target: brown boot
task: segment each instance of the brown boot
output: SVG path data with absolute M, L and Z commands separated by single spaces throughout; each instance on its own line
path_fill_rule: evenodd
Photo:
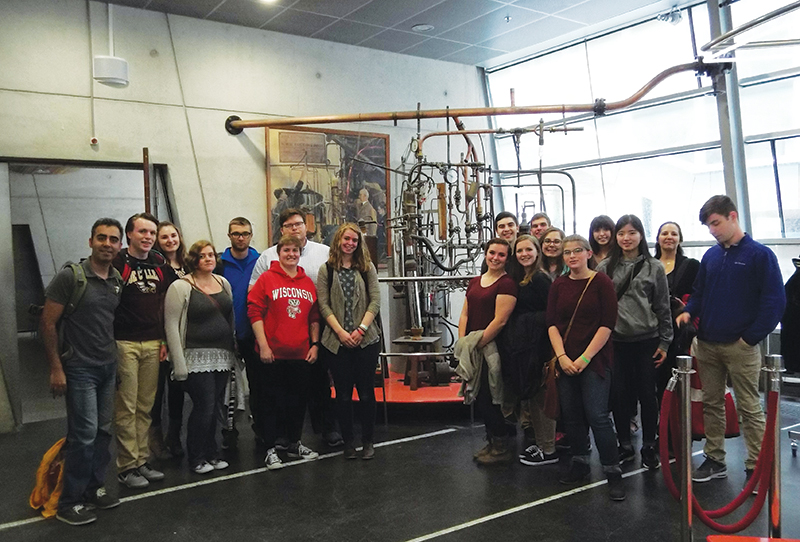
M 487 456 L 490 454 L 492 446 L 491 440 L 488 440 L 487 444 L 482 448 L 473 454 L 473 461 L 480 461 L 480 458 Z
M 509 437 L 505 436 L 506 437 L 494 437 L 493 436 L 490 453 L 477 459 L 478 463 L 482 465 L 499 464 L 503 464 L 510 463 L 513 459 L 513 451 L 510 446 Z
M 170 457 L 170 455 L 165 446 L 162 432 L 160 426 L 150 426 L 149 431 L 148 438 L 150 451 L 153 458 L 160 459 L 166 459 Z

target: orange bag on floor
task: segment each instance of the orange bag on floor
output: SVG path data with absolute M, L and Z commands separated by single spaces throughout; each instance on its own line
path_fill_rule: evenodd
M 694 440 L 701 440 L 705 438 L 703 409 L 702 386 L 698 371 L 691 375 L 691 412 L 692 434 Z M 740 430 L 738 420 L 738 415 L 730 389 L 726 389 L 725 398 L 725 415 L 726 419 L 725 438 L 733 438 L 740 436 Z M 693 369 L 697 370 L 697 360 L 693 357 Z
M 31 494 L 29 501 L 31 507 L 37 510 L 42 507 L 42 515 L 46 518 L 54 517 L 57 511 L 58 501 L 63 488 L 63 458 L 62 449 L 66 439 L 62 438 L 49 449 L 43 457 L 36 474 L 36 484 Z

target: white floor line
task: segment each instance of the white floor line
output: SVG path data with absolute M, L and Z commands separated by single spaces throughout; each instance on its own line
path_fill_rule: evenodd
M 607 480 L 602 480 L 558 494 L 554 495 L 476 519 L 432 533 L 406 541 L 408 542 L 422 542 L 456 532 L 497 519 L 542 505 L 592 489 L 607 484 Z M 623 473 L 623 478 L 634 476 L 648 471 L 647 467 Z M 702 454 L 702 450 L 692 453 L 692 457 Z M 669 463 L 674 463 L 676 459 L 671 459 Z
M 798 423 L 785 427 L 781 428 L 781 431 L 783 431 L 795 428 L 796 427 L 800 426 L 800 423 Z
M 191 483 L 179 485 L 120 498 L 120 502 L 130 502 L 138 500 L 216 483 L 261 473 L 267 471 L 266 467 L 259 468 L 216 477 Z M 383 447 L 400 444 L 456 432 L 454 427 L 433 432 L 377 443 L 375 447 Z M 39 522 L 47 519 L 41 516 L 32 518 L 0 524 L 0 531 Z M 308 461 L 298 460 L 284 463 L 284 468 L 294 467 L 312 463 L 316 460 Z M 319 455 L 318 461 L 342 455 L 343 451 L 338 451 Z

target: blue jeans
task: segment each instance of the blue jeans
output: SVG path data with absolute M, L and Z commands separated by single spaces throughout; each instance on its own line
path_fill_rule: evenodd
M 571 376 L 561 373 L 557 380 L 562 417 L 573 457 L 579 461 L 588 462 L 589 451 L 587 446 L 589 426 L 591 427 L 603 467 L 605 471 L 619 471 L 619 462 L 616 437 L 609 414 L 608 404 L 611 381 L 611 371 L 607 368 L 602 377 L 588 367 L 578 375 Z
M 88 496 L 104 485 L 106 470 L 111 457 L 109 448 L 111 440 L 111 431 L 114 403 L 116 375 L 116 362 L 98 367 L 64 367 L 67 385 L 66 396 L 66 405 L 68 428 L 64 449 L 63 490 L 59 499 L 59 510 L 65 510 L 77 504 L 85 503 Z

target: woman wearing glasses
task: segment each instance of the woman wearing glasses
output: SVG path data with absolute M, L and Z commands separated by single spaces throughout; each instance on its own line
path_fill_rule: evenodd
M 641 407 L 642 437 L 642 466 L 655 471 L 660 467 L 660 460 L 655 446 L 658 422 L 658 403 L 656 393 L 656 368 L 663 363 L 673 335 L 668 286 L 664 266 L 650 255 L 641 220 L 634 215 L 623 215 L 615 225 L 616 244 L 607 259 L 600 263 L 597 270 L 606 273 L 613 281 L 618 299 L 619 313 L 613 335 L 615 357 L 612 402 L 620 448 L 619 453 L 621 462 L 633 461 L 635 454 L 631 442 L 630 420 L 634 414 L 637 400 Z
M 562 243 L 565 236 L 564 232 L 558 228 L 554 227 L 550 227 L 544 231 L 541 240 L 543 259 L 542 264 L 544 270 L 552 280 L 554 280 L 568 271 L 562 255 L 563 247 Z
M 617 302 L 612 282 L 608 277 L 589 269 L 588 264 L 592 254 L 588 241 L 576 234 L 564 239 L 563 255 L 569 270 L 567 275 L 557 278 L 550 289 L 547 310 L 548 332 L 560 373 L 557 382 L 563 420 L 567 432 L 572 457 L 569 472 L 558 481 L 564 484 L 575 484 L 585 479 L 590 474 L 588 429 L 591 428 L 608 482 L 610 499 L 617 501 L 625 499 L 615 435 L 608 410 L 613 352 L 610 337 L 617 318 Z

